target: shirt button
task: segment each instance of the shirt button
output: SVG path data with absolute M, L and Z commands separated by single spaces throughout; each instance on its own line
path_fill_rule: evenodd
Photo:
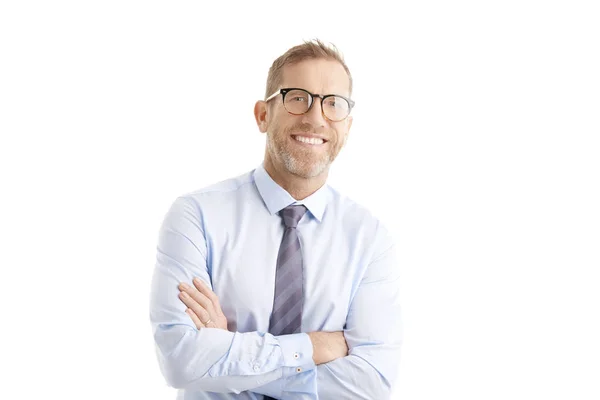
M 254 371 L 259 371 L 260 367 L 258 365 L 254 365 L 253 368 Z
M 293 357 L 296 359 L 298 359 L 300 357 L 298 353 L 294 353 Z
M 302 372 L 302 368 L 298 367 L 296 370 L 297 374 L 298 373 Z

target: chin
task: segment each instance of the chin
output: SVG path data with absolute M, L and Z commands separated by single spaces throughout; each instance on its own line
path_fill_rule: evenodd
M 307 179 L 314 178 L 328 171 L 329 163 L 320 162 L 315 164 L 309 165 L 298 165 L 301 164 L 295 161 L 297 160 L 288 160 L 292 162 L 286 162 L 286 169 L 291 173 L 297 176 Z

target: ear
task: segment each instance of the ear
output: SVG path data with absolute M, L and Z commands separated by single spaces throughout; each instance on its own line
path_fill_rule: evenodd
M 267 132 L 268 125 L 267 118 L 267 103 L 261 100 L 260 100 L 255 103 L 254 112 L 255 119 L 258 127 L 261 133 Z
M 353 116 L 348 116 L 346 120 L 347 126 L 346 131 L 347 129 L 347 134 L 349 134 L 350 129 L 352 125 L 353 120 Z

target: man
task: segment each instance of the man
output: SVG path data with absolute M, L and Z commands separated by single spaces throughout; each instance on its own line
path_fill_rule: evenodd
M 352 122 L 352 81 L 349 69 L 336 49 L 314 40 L 292 48 L 274 62 L 269 71 L 265 99 L 256 103 L 254 113 L 259 130 L 267 135 L 264 163 L 246 174 L 177 198 L 161 225 L 151 296 L 150 314 L 160 368 L 169 385 L 180 389 L 178 399 L 388 399 L 399 363 L 401 336 L 398 278 L 393 242 L 381 223 L 363 208 L 325 184 L 330 166 L 346 142 Z

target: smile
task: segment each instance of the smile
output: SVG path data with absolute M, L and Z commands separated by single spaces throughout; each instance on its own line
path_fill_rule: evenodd
M 314 145 L 320 145 L 324 143 L 325 142 L 323 139 L 319 138 L 302 136 L 298 135 L 293 135 L 293 138 L 297 141 L 307 144 Z

